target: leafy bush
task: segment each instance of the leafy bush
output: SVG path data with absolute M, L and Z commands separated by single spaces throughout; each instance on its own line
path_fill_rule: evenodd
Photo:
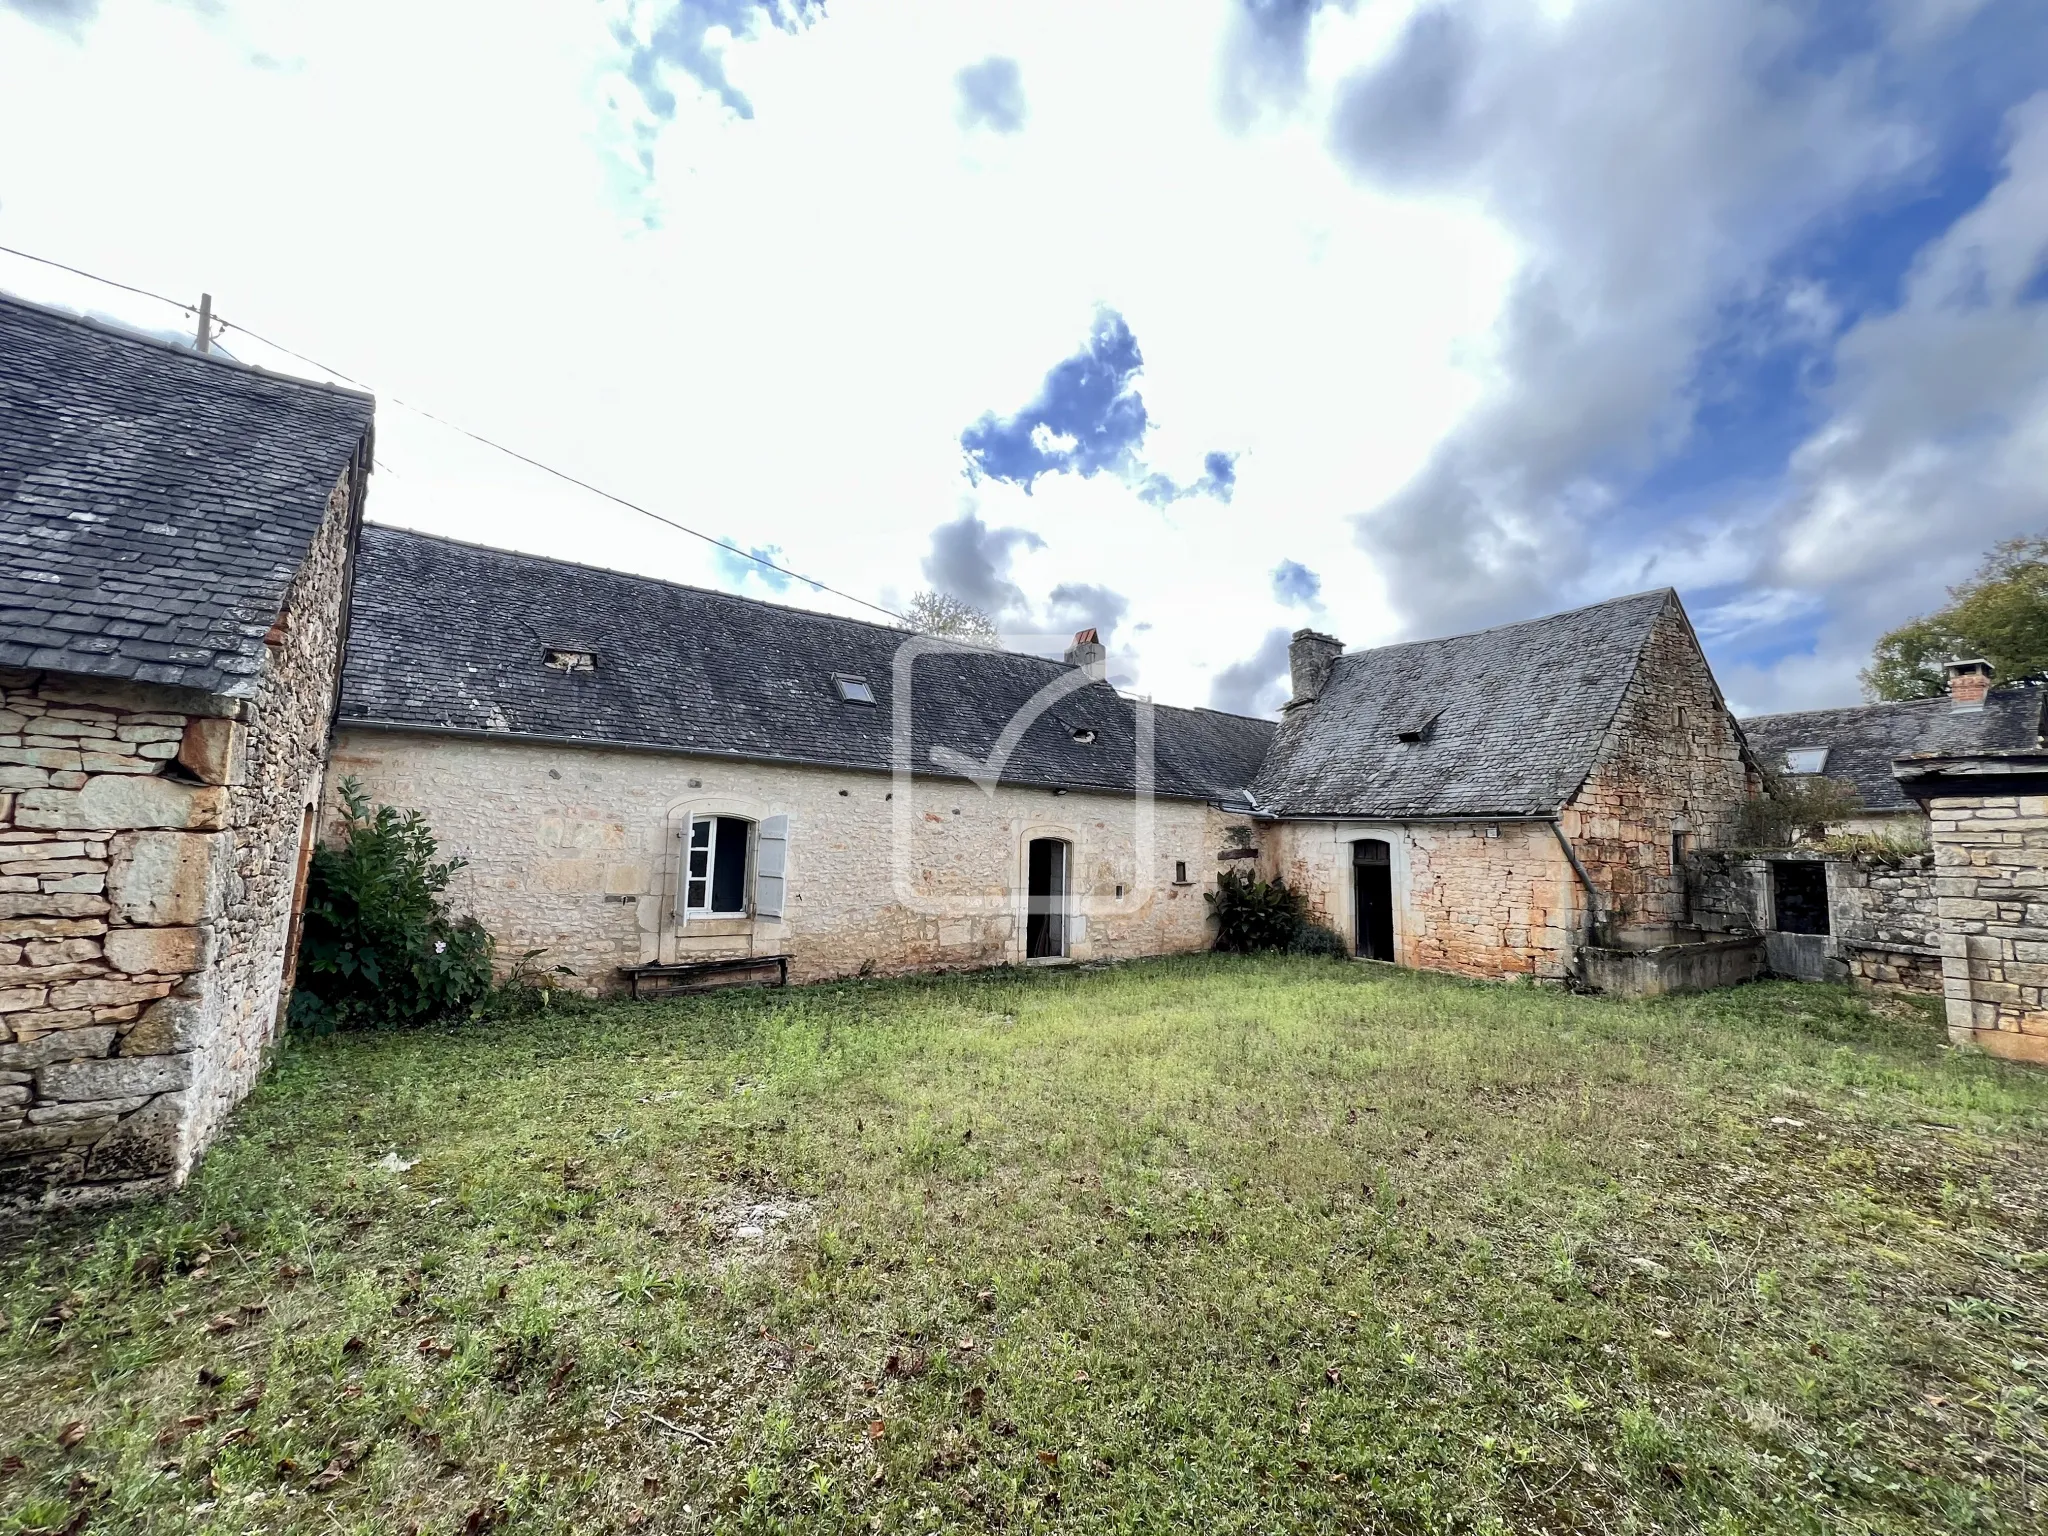
M 548 1011 L 585 1012 L 598 1006 L 597 1001 L 562 985 L 559 979 L 577 974 L 568 965 L 541 966 L 539 962 L 546 949 L 532 949 L 524 952 L 508 973 L 475 1004 L 472 1011 L 478 1018 L 501 1019 L 521 1018 Z
M 1220 951 L 1239 953 L 1291 950 L 1309 923 L 1306 898 L 1279 879 L 1268 882 L 1241 870 L 1231 869 L 1219 876 L 1216 889 L 1204 897 L 1219 926 L 1214 947 Z
M 455 920 L 446 911 L 441 896 L 463 860 L 436 861 L 437 842 L 419 812 L 372 805 L 355 780 L 343 779 L 344 833 L 339 845 L 316 848 L 311 863 L 291 1018 L 294 1025 L 320 1034 L 341 1028 L 412 1026 L 466 1010 L 489 992 L 492 973 L 492 940 L 473 916 Z
M 1783 848 L 1801 840 L 1819 840 L 1825 836 L 1828 825 L 1855 817 L 1864 807 L 1854 787 L 1837 780 L 1811 775 L 1767 774 L 1762 794 L 1752 798 L 1744 804 L 1738 838 L 1744 846 L 1758 848 Z
M 1334 957 L 1349 957 L 1349 948 L 1342 936 L 1333 929 L 1319 922 L 1308 921 L 1303 924 L 1290 948 L 1291 952 L 1303 955 Z

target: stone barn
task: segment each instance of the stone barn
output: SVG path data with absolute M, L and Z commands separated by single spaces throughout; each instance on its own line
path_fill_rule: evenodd
M 108 1197 L 177 1180 L 260 1071 L 288 988 L 295 896 L 311 846 L 371 450 L 372 401 L 0 297 L 0 1121 L 0 1209 Z
M 1326 918 L 1366 956 L 1473 975 L 1563 980 L 1579 974 L 1582 948 L 1665 949 L 1692 937 L 1684 863 L 1689 850 L 1729 841 L 1758 776 L 1675 592 L 1664 589 L 1470 634 L 1345 654 L 1333 638 L 1299 631 L 1292 647 L 1293 694 L 1253 792 L 1266 829 L 1264 866 L 1311 893 Z

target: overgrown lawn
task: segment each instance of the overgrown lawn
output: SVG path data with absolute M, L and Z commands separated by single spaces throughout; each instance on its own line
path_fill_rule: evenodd
M 728 994 L 507 1025 L 293 1043 L 183 1193 L 0 1241 L 0 1529 L 251 1532 L 757 1530 L 2024 1531 L 2048 1526 L 2048 1323 L 2048 1076 L 1947 1050 L 1931 1018 L 1830 988 L 1771 985 L 1633 1005 L 1338 962 L 1211 959 Z

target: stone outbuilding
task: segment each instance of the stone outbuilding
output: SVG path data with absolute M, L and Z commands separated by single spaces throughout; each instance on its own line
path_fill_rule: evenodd
M 1474 975 L 1564 981 L 1581 975 L 1582 950 L 1670 950 L 1689 941 L 1724 948 L 1691 931 L 1684 860 L 1690 850 L 1729 842 L 1758 776 L 1676 594 L 1667 588 L 1481 632 L 1344 654 L 1331 638 L 1304 630 L 1293 638 L 1293 694 L 1252 793 L 1267 829 L 1266 866 L 1306 892 L 1360 955 Z
M 367 396 L 283 377 L 0 297 L 0 1209 L 103 1198 L 176 1181 L 258 1074 L 279 1021 L 299 885 L 311 847 L 371 450 L 372 402 Z

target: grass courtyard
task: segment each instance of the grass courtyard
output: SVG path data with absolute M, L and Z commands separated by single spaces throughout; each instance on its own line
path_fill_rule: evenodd
M 743 1530 L 2014 1531 L 2047 1529 L 2048 1076 L 1947 1050 L 1929 1017 L 1830 988 L 1771 985 L 1634 1005 L 1325 961 L 1206 959 L 717 995 L 509 1025 L 293 1042 L 184 1192 L 0 1240 L 0 1530 L 282 1532 Z

